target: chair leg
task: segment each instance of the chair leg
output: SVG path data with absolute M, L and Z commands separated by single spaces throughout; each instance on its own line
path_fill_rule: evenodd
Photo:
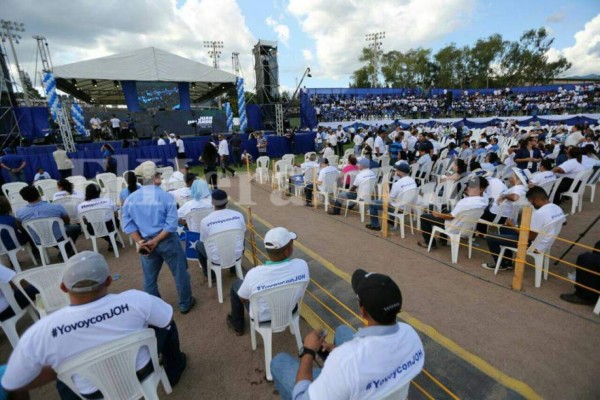
M 207 265 L 208 277 L 207 275 L 208 287 L 211 288 L 212 288 L 212 279 L 211 277 L 212 265 L 210 261 L 210 256 L 209 259 L 207 261 Z M 200 266 L 202 269 L 201 265 Z
M 218 299 L 219 303 L 223 303 L 223 298 L 222 279 L 222 268 L 217 268 L 216 267 L 215 272 L 217 283 Z
M 400 229 L 400 234 L 402 239 L 406 238 L 405 237 L 405 215 L 403 214 L 398 214 L 400 215 L 396 216 L 395 221 L 398 221 Z
M 456 235 L 448 235 L 451 237 L 449 237 L 451 245 L 451 254 L 452 264 L 456 264 L 458 259 L 458 255 L 460 244 L 460 236 Z
M 549 271 L 549 257 L 545 256 L 541 256 L 543 257 L 543 269 L 544 275 L 543 273 L 544 280 L 546 280 L 548 279 Z
M 290 326 L 292 330 L 296 340 L 297 347 L 300 352 L 303 346 L 303 339 L 301 335 L 299 320 L 299 317 L 295 318 L 292 318 L 292 320 Z
M 471 237 L 468 237 L 468 259 L 471 259 L 472 253 L 473 240 L 473 236 L 469 236 Z
M 503 259 L 506 248 L 506 247 L 501 246 L 498 256 L 494 272 L 495 275 L 497 275 L 499 268 Z
M 251 347 L 253 351 L 255 351 L 257 347 L 256 335 L 256 331 L 253 320 L 251 320 L 250 323 L 251 344 Z
M 358 202 L 360 213 L 361 219 L 361 223 L 364 223 L 365 217 L 365 203 L 360 201 Z
M 109 236 L 113 250 L 115 254 L 115 258 L 119 258 L 119 252 L 118 247 L 116 242 L 116 238 L 117 234 L 115 233 L 111 234 Z
M 49 257 L 49 256 L 45 248 L 41 246 L 38 246 L 36 245 L 40 254 L 40 257 L 42 262 L 42 266 L 46 266 L 46 259 L 50 264 Z
M 593 311 L 595 314 L 599 314 L 600 316 L 600 299 L 599 297 L 598 301 L 595 306 Z
M 16 325 L 17 319 L 15 317 L 2 321 L 1 325 L 12 347 L 15 348 L 19 340 L 18 334 L 16 329 Z
M 272 357 L 272 334 L 271 330 L 267 330 L 262 333 L 263 342 L 264 346 L 265 363 L 266 377 L 267 381 L 272 381 L 273 379 L 271 373 L 270 364 Z
M 595 198 L 595 191 L 596 185 L 592 185 L 591 188 L 591 193 L 590 202 L 593 203 Z
M 98 252 L 98 250 L 96 238 L 95 236 L 92 236 L 90 237 L 92 242 L 93 248 L 93 250 L 94 252 Z
M 538 257 L 534 257 L 535 269 L 535 287 L 537 288 L 541 287 L 542 274 L 543 270 L 543 260 Z
M 236 272 L 236 274 L 238 278 L 243 280 L 243 274 L 241 262 L 241 257 L 240 260 L 236 262 L 236 268 L 235 266 Z
M 20 265 L 18 261 L 17 254 L 16 254 L 18 250 L 16 249 L 14 250 L 8 251 L 8 253 L 7 253 L 11 263 L 15 271 L 18 273 L 22 272 Z

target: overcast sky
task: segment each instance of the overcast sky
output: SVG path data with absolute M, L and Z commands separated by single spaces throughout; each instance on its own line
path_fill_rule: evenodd
M 51 1 L 27 0 L 2 0 L 2 18 L 25 23 L 26 31 L 17 49 L 20 61 L 33 78 L 35 59 L 35 43 L 31 35 L 44 35 L 48 41 L 54 66 L 150 46 L 160 48 L 204 63 L 211 64 L 202 40 L 219 40 L 225 42 L 219 67 L 231 72 L 231 52 L 239 52 L 241 65 L 250 90 L 254 88 L 253 60 L 251 50 L 258 39 L 278 40 L 279 50 L 280 80 L 283 89 L 293 90 L 307 66 L 311 66 L 313 78 L 304 81 L 307 87 L 347 87 L 352 71 L 359 67 L 357 58 L 365 44 L 365 34 L 380 31 L 386 32 L 382 50 L 403 50 L 419 46 L 437 49 L 452 42 L 460 46 L 474 43 L 476 39 L 500 32 L 505 39 L 515 40 L 527 29 L 545 26 L 556 39 L 550 55 L 564 54 L 574 65 L 567 75 L 600 73 L 600 0 L 524 0 L 488 1 L 466 0 L 168 0 L 55 0 Z

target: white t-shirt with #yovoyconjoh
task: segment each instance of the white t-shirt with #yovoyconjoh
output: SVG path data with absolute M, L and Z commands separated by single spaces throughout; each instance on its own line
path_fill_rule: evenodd
M 417 188 L 415 180 L 411 176 L 406 176 L 399 179 L 395 182 L 393 184 L 389 194 L 389 198 L 391 199 L 390 204 L 391 206 L 395 207 L 399 205 L 397 201 L 401 195 L 409 190 Z
M 206 239 L 212 235 L 225 231 L 236 229 L 241 229 L 244 233 L 246 230 L 246 226 L 244 216 L 240 213 L 236 211 L 228 209 L 221 210 L 216 210 L 201 220 L 200 235 L 201 239 L 206 247 Z M 241 257 L 244 247 L 244 235 L 243 234 L 235 245 L 236 258 Z M 210 247 L 210 251 L 214 256 L 211 260 L 213 264 L 218 265 L 220 261 L 218 258 L 218 252 L 216 246 Z M 206 249 L 208 254 L 209 249 Z
M 523 185 L 515 185 L 504 192 L 503 195 L 508 195 L 515 194 L 520 197 L 515 201 L 523 202 L 527 192 L 527 188 Z M 514 206 L 514 202 L 507 199 L 505 199 L 501 204 L 505 202 L 503 213 L 502 217 L 510 217 L 512 214 Z M 500 212 L 500 206 L 495 200 L 490 208 L 490 212 L 496 215 Z
M 309 271 L 307 263 L 301 259 L 288 259 L 281 262 L 269 262 L 265 265 L 258 266 L 248 271 L 238 292 L 239 297 L 245 299 L 250 299 L 250 296 L 261 291 L 289 284 L 309 281 Z M 270 320 L 270 311 L 266 302 L 259 302 L 259 321 L 266 321 Z M 304 295 L 303 291 L 299 291 L 295 297 L 296 302 Z
M 109 198 L 100 197 L 92 200 L 81 202 L 77 207 L 78 216 L 81 218 L 83 212 L 94 210 L 103 209 L 105 210 L 105 221 L 110 221 L 117 210 L 117 207 L 113 200 Z
M 2 386 L 8 390 L 15 390 L 25 386 L 38 376 L 45 365 L 55 369 L 64 362 L 82 352 L 118 339 L 151 326 L 162 328 L 169 324 L 174 313 L 171 306 L 159 298 L 137 290 L 130 290 L 119 294 L 109 294 L 91 303 L 63 308 L 41 319 L 29 328 L 21 338 L 10 357 L 6 371 L 2 379 Z M 72 379 L 81 394 L 89 394 L 98 390 L 91 382 L 76 374 Z M 147 349 L 142 348 L 136 358 L 136 370 L 142 369 L 150 360 L 150 355 Z
M 358 332 L 353 339 L 334 349 L 329 355 L 319 376 L 309 385 L 308 394 L 310 399 L 345 400 L 365 400 L 382 398 L 406 385 L 416 376 L 420 373 L 424 365 L 425 353 L 422 342 L 414 329 L 406 323 L 397 323 L 397 328 L 394 332 L 387 334 L 367 334 L 369 330 L 383 328 L 379 326 L 367 328 Z
M 581 163 L 577 159 L 573 158 L 566 161 L 559 165 L 558 165 L 564 172 L 562 176 L 573 179 L 577 176 L 577 174 L 585 169 Z
M 185 218 L 186 215 L 192 211 L 199 209 L 211 209 L 213 208 L 210 197 L 206 197 L 208 198 L 197 200 L 193 200 L 195 199 L 190 200 L 184 204 L 177 210 L 178 218 Z
M 538 235 L 544 235 L 536 247 L 539 252 L 546 252 L 553 239 L 553 237 L 543 232 L 540 232 L 543 227 L 559 219 L 563 219 L 565 216 L 563 210 L 558 206 L 552 203 L 549 203 L 533 211 L 530 225 L 530 229 L 535 232 L 538 232 Z
M 468 196 L 458 201 L 456 205 L 452 211 L 451 210 L 451 215 L 456 218 L 459 215 L 466 211 L 475 210 L 473 209 L 481 210 L 482 213 L 488 205 L 488 198 L 480 196 Z M 454 234 L 458 233 L 461 227 L 455 220 L 445 220 L 445 227 L 449 232 Z M 471 221 L 464 221 L 467 222 L 473 222 Z
M 538 171 L 532 175 L 531 180 L 530 178 L 530 183 L 537 186 L 542 186 L 550 182 L 552 182 L 556 181 L 556 175 L 551 171 Z
M 15 271 L 4 266 L 5 265 L 0 265 L 0 282 L 6 283 L 10 282 L 12 278 L 16 275 Z M 0 292 L 0 313 L 6 310 L 9 306 L 8 302 L 1 291 Z

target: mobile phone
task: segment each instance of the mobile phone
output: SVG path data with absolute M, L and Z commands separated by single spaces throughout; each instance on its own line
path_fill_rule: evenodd
M 145 248 L 140 248 L 139 251 L 140 254 L 145 256 L 146 255 L 150 254 L 149 253 L 149 251 Z
M 326 360 L 330 352 L 328 351 L 330 350 L 325 350 L 321 347 L 317 353 L 320 358 L 324 361 Z M 327 335 L 328 331 L 325 329 L 323 329 L 319 336 L 321 338 L 325 337 Z

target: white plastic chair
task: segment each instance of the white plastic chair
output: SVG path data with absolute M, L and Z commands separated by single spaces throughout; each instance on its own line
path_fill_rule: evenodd
M 213 212 L 213 208 L 203 208 L 201 209 L 194 209 L 186 214 L 184 218 L 190 231 L 200 233 L 200 226 L 202 219 L 209 215 L 209 214 Z
M 108 181 L 115 180 L 116 183 L 116 179 L 117 177 L 115 174 L 111 173 L 100 173 L 96 175 L 96 179 L 98 183 L 103 191 L 105 190 L 105 182 Z
M 353 186 L 355 179 L 359 172 L 358 170 L 354 170 L 348 172 L 341 177 L 341 186 L 342 187 L 338 188 L 338 193 L 341 191 L 346 190 L 345 187 L 349 188 Z M 349 177 L 349 181 L 348 183 L 346 182 Z
M 310 160 L 311 155 L 315 155 L 316 157 L 317 153 L 313 151 L 305 153 L 304 157 L 304 161 L 307 162 L 311 161 Z
M 535 269 L 535 287 L 538 288 L 541 286 L 542 272 L 544 273 L 544 279 L 548 280 L 548 275 L 550 258 L 547 256 L 550 254 L 551 248 L 556 238 L 560 233 L 565 218 L 563 217 L 546 225 L 540 229 L 540 231 L 528 249 L 526 254 L 534 259 Z M 495 267 L 494 274 L 497 274 L 504 256 L 505 250 L 510 250 L 516 253 L 518 249 L 508 246 L 501 246 L 498 256 L 497 262 Z M 540 241 L 546 237 L 550 237 L 551 239 L 547 245 L 547 248 L 538 250 Z
M 235 246 L 238 240 L 243 240 L 244 232 L 240 229 L 232 229 L 214 234 L 207 238 L 202 238 L 206 251 L 209 271 L 214 271 L 216 276 L 217 282 L 218 297 L 219 303 L 223 303 L 222 274 L 222 270 L 226 268 L 235 267 L 236 272 L 238 279 L 243 279 L 243 275 L 241 267 L 241 259 L 243 254 L 236 258 Z M 219 266 L 212 263 L 213 255 L 212 251 L 213 245 L 217 250 L 217 254 L 214 254 L 215 258 L 219 259 Z M 212 288 L 212 281 L 209 274 L 208 286 Z
M 585 188 L 590 188 L 591 192 L 590 202 L 593 203 L 595 198 L 595 192 L 597 184 L 600 180 L 600 168 L 596 168 L 592 173 L 590 177 L 585 184 L 585 187 L 583 191 L 582 196 L 583 198 L 583 193 L 585 193 Z
M 334 195 L 338 192 L 337 187 L 337 183 L 339 172 L 330 172 L 323 175 L 323 181 L 318 187 L 318 195 L 323 197 L 324 206 L 324 210 L 328 212 L 329 200 L 329 195 Z
M 389 394 L 381 398 L 380 400 L 405 400 L 409 397 L 408 396 L 410 384 L 412 382 L 409 382 L 395 390 Z
M 578 173 L 574 179 L 569 189 L 561 194 L 561 198 L 566 197 L 570 197 L 572 201 L 571 210 L 571 214 L 582 211 L 583 197 L 586 182 L 589 180 L 593 170 L 585 170 Z
M 332 156 L 328 156 L 327 159 L 330 166 L 337 166 L 339 161 L 339 156 L 335 155 L 330 155 Z
M 78 205 L 83 201 L 79 198 L 74 197 L 70 196 L 66 196 L 61 198 L 54 201 L 53 204 L 63 205 L 68 214 L 72 223 L 79 223 L 79 217 L 77 209 Z
M 35 187 L 43 198 L 48 202 L 52 202 L 54 194 L 58 192 L 57 181 L 53 179 L 43 179 L 45 180 L 40 180 L 34 183 Z
M 258 157 L 256 161 L 257 165 L 256 169 L 256 173 L 258 177 L 259 183 L 263 184 L 263 179 L 265 182 L 269 182 L 269 179 L 270 175 L 269 170 L 270 158 L 267 156 L 260 156 L 262 157 Z
M 66 244 L 70 242 L 74 251 L 77 254 L 77 250 L 73 241 L 66 234 L 63 220 L 60 218 L 52 217 L 50 218 L 43 218 L 25 221 L 22 222 L 23 226 L 33 240 L 40 253 L 40 258 L 44 267 L 46 264 L 46 260 L 48 256 L 46 248 L 58 246 L 64 261 L 66 262 L 69 258 L 66 251 Z M 63 239 L 60 242 L 54 235 L 53 227 L 56 223 L 59 227 L 60 233 Z M 35 239 L 37 236 L 38 242 Z
M 303 183 L 302 185 L 294 184 L 294 193 L 296 197 L 300 197 L 302 194 L 305 186 L 313 181 L 313 176 L 318 173 L 318 169 L 317 167 L 313 167 L 311 168 L 307 168 L 303 175 Z
M 600 298 L 599 298 L 594 308 L 593 312 L 596 314 L 600 315 Z
M 34 322 L 38 320 L 38 317 L 31 305 L 26 306 L 25 308 L 21 308 L 14 297 L 14 292 L 9 282 L 0 282 L 0 292 L 4 297 L 8 303 L 9 306 L 13 311 L 15 315 L 3 321 L 0 321 L 0 327 L 5 333 L 12 347 L 15 348 L 19 340 L 19 336 L 16 327 L 17 322 L 28 312 Z
M 385 154 L 387 155 L 382 155 L 379 159 L 380 163 L 380 167 L 382 167 L 382 168 L 390 166 L 390 159 L 389 155 Z
M 170 394 L 172 389 L 165 371 L 158 361 L 157 344 L 155 333 L 152 329 L 145 329 L 139 332 L 132 333 L 120 339 L 109 342 L 103 345 L 97 346 L 77 354 L 56 368 L 57 378 L 63 382 L 75 393 L 79 393 L 77 388 L 73 381 L 73 375 L 89 380 L 101 392 L 105 399 L 137 399 L 142 398 L 152 400 L 158 400 L 157 387 L 161 382 L 166 393 Z M 153 371 L 143 382 L 139 382 L 136 372 L 136 361 L 138 353 L 143 347 L 147 348 L 150 354 Z
M 270 367 L 272 356 L 272 334 L 284 331 L 288 326 L 295 337 L 299 352 L 302 347 L 302 340 L 299 321 L 300 312 L 300 305 L 308 283 L 308 281 L 288 284 L 270 289 L 265 290 L 255 293 L 250 296 L 250 324 L 252 349 L 256 350 L 257 346 L 256 337 L 256 331 L 263 337 L 265 359 L 266 377 L 269 382 L 273 380 Z M 258 317 L 260 303 L 266 303 L 270 312 L 271 320 L 266 322 L 259 322 Z M 293 312 L 297 304 L 298 308 L 294 314 Z
M 394 218 L 394 228 L 396 228 L 399 224 L 401 237 L 403 240 L 405 237 L 405 217 L 410 210 L 411 205 L 415 204 L 418 195 L 419 189 L 415 187 L 414 189 L 410 189 L 401 194 L 398 199 L 393 199 L 391 200 L 398 203 L 393 212 L 388 212 L 388 215 Z M 408 217 L 410 225 L 411 230 L 411 234 L 414 235 L 414 230 L 413 221 L 409 213 Z M 400 211 L 404 208 L 404 212 Z
M 119 258 L 119 253 L 116 238 L 118 237 L 123 248 L 125 247 L 123 239 L 120 233 L 115 220 L 114 213 L 112 208 L 100 208 L 92 210 L 85 211 L 80 214 L 80 222 L 82 230 L 87 238 L 91 239 L 94 252 L 98 252 L 97 242 L 97 238 L 108 236 L 115 254 L 115 258 Z M 107 212 L 111 213 L 111 219 L 114 229 L 112 232 L 107 229 L 105 218 Z M 91 234 L 88 230 L 85 220 L 92 226 L 94 234 Z
M 23 182 L 9 182 L 11 183 L 7 183 L 3 184 L 1 188 L 6 197 L 10 200 L 11 199 L 16 195 L 20 198 L 19 191 L 23 188 L 29 185 Z
M 554 199 L 556 196 L 558 188 L 559 187 L 561 183 L 563 178 L 562 177 L 558 177 L 556 180 L 554 185 L 549 195 L 549 200 L 552 204 L 554 201 Z
M 485 210 L 483 209 L 471 209 L 459 214 L 452 220 L 446 221 L 444 228 L 437 226 L 433 226 L 427 252 L 430 252 L 436 234 L 445 234 L 450 242 L 451 248 L 451 257 L 453 265 L 457 263 L 461 237 L 467 238 L 468 242 L 468 257 L 470 260 L 472 253 L 472 248 L 473 236 L 477 222 Z
M 43 317 L 69 305 L 69 300 L 68 295 L 61 290 L 60 286 L 65 268 L 65 264 L 55 264 L 47 266 L 32 268 L 16 274 L 12 280 L 13 284 L 25 295 L 27 295 L 20 281 L 24 280 L 40 291 L 35 300 L 30 302 L 40 316 Z
M 347 199 L 346 203 L 345 212 L 345 216 L 346 218 L 349 208 L 350 204 L 358 204 L 362 223 L 365 219 L 365 204 L 371 201 L 375 190 L 377 180 L 375 176 L 362 182 L 357 189 L 357 195 L 356 199 Z
M 79 184 L 81 184 L 87 182 L 87 180 L 84 176 L 78 175 L 74 175 L 76 176 L 72 176 L 65 178 L 74 185 Z
M 289 175 L 288 176 L 289 171 L 288 166 L 289 166 L 287 162 L 283 160 L 277 160 L 274 165 L 274 169 L 272 179 L 273 184 L 277 184 L 277 190 L 285 190 L 287 187 L 287 183 Z
M 15 230 L 9 225 L 0 224 L 0 236 L 3 231 L 7 231 L 15 247 L 14 249 L 10 250 L 7 249 L 4 243 L 0 239 L 0 256 L 4 255 L 8 256 L 15 271 L 21 272 L 21 268 L 17 257 L 17 253 L 22 250 L 26 249 L 34 265 L 37 265 L 37 261 L 32 251 L 31 247 L 28 242 L 23 246 L 21 246 L 16 236 Z

